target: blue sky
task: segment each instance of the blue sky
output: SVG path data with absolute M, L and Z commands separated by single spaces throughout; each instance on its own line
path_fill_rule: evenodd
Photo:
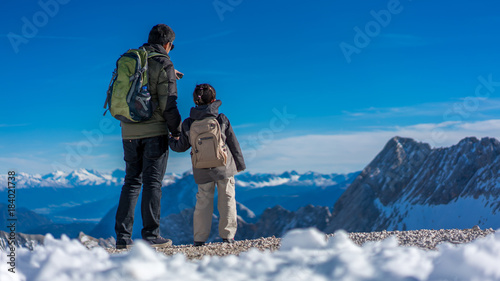
M 176 68 L 186 74 L 178 83 L 179 107 L 183 119 L 187 117 L 192 104 L 191 93 L 197 83 L 211 82 L 223 103 L 221 109 L 230 119 L 247 157 L 250 172 L 313 171 L 329 173 L 361 170 L 379 152 L 390 137 L 397 135 L 415 138 L 437 147 L 452 145 L 465 136 L 500 137 L 500 62 L 498 27 L 500 23 L 499 3 L 494 0 L 441 2 L 420 0 L 382 1 L 251 1 L 245 0 L 181 1 L 102 1 L 98 3 L 74 0 L 22 1 L 1 3 L 0 47 L 4 56 L 1 71 L 4 101 L 0 116 L 0 169 L 6 171 L 12 169 L 20 172 L 37 173 L 85 168 L 107 171 L 124 168 L 119 123 L 108 115 L 104 118 L 102 106 L 116 59 L 129 48 L 136 48 L 146 41 L 150 28 L 159 22 L 172 26 L 177 35 L 171 57 Z M 190 169 L 189 155 L 171 152 L 167 171 L 178 173 Z

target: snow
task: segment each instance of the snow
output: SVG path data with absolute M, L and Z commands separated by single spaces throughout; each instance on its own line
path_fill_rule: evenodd
M 288 232 L 283 238 L 281 242 L 281 250 L 292 250 L 293 248 L 304 249 L 319 249 L 323 248 L 326 244 L 326 236 L 313 228 L 305 230 L 301 229 L 295 229 Z
M 257 174 L 245 173 L 237 175 L 236 178 L 237 185 L 241 187 L 259 189 L 257 188 L 271 187 L 283 185 L 311 185 L 321 187 L 332 186 L 338 184 L 338 179 L 342 180 L 341 177 L 344 176 L 344 180 L 347 180 L 347 175 L 331 174 L 320 174 L 309 172 L 302 174 L 301 175 L 294 171 L 290 172 L 286 172 L 282 174 Z
M 402 219 L 393 221 L 392 225 L 386 226 L 387 229 L 402 229 L 413 230 L 426 228 L 435 229 L 439 229 L 444 228 L 449 229 L 456 228 L 461 229 L 470 228 L 477 225 L 483 228 L 498 228 L 500 225 L 500 212 L 495 211 L 497 200 L 492 197 L 479 196 L 478 198 L 468 197 L 460 197 L 446 204 L 440 205 L 428 205 L 412 204 L 405 200 L 395 202 L 395 203 L 385 206 L 381 203 L 379 199 L 375 199 L 374 204 L 381 212 L 381 217 L 385 217 L 394 216 Z
M 283 185 L 289 183 L 293 181 L 291 178 L 281 178 L 277 177 L 275 178 L 269 179 L 268 181 L 264 182 L 244 182 L 240 180 L 237 180 L 238 185 L 244 187 L 263 188 L 263 187 L 276 186 Z
M 156 252 L 148 246 L 140 241 L 127 253 L 110 255 L 101 248 L 87 249 L 77 241 L 65 237 L 57 240 L 48 235 L 44 246 L 37 247 L 31 252 L 22 248 L 16 250 L 16 273 L 9 272 L 7 253 L 0 253 L 0 280 L 78 281 L 141 280 L 285 280 L 465 280 L 500 280 L 500 232 L 474 241 L 468 244 L 455 245 L 443 244 L 438 247 L 438 251 L 428 251 L 413 247 L 400 247 L 394 237 L 378 242 L 370 242 L 361 247 L 353 243 L 345 232 L 339 230 L 335 236 L 326 241 L 324 235 L 315 229 L 305 229 L 289 231 L 282 241 L 282 248 L 274 252 L 263 252 L 253 249 L 238 256 L 212 257 L 207 256 L 198 261 L 189 261 L 181 254 L 168 257 Z

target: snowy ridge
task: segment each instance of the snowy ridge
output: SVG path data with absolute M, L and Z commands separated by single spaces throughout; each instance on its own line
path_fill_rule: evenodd
M 37 174 L 29 174 L 21 172 L 16 175 L 17 185 L 16 183 L 16 188 L 39 188 L 43 187 L 64 188 L 71 188 L 81 186 L 118 186 L 123 184 L 123 180 L 125 173 L 121 170 L 117 170 L 108 173 L 85 169 L 79 169 L 69 172 L 57 171 L 43 175 Z M 181 176 L 174 174 L 166 174 L 163 181 L 163 185 L 166 186 L 174 182 Z M 5 190 L 7 183 L 7 175 L 0 175 L 0 191 Z
M 348 175 L 340 174 L 321 174 L 313 172 L 309 172 L 302 174 L 300 174 L 295 171 L 293 171 L 280 174 L 260 174 L 244 173 L 236 176 L 237 184 L 242 187 L 253 188 L 260 188 L 273 186 L 286 185 L 290 186 L 299 185 L 305 185 L 321 187 L 324 186 L 331 186 L 347 180 Z
M 16 188 L 35 188 L 44 187 L 67 188 L 84 185 L 86 186 L 91 185 L 117 185 L 123 179 L 116 178 L 109 174 L 100 173 L 96 171 L 83 169 L 79 169 L 71 172 L 56 171 L 45 175 L 35 174 L 32 175 L 21 172 L 16 175 L 17 185 L 16 183 Z M 5 188 L 6 176 L 0 176 L 0 190 L 4 190 L 1 187 Z
M 432 205 L 411 204 L 403 201 L 386 206 L 382 205 L 379 200 L 375 200 L 375 204 L 381 212 L 381 218 L 390 218 L 388 224 L 384 223 L 384 228 L 389 229 L 420 229 L 424 226 L 426 228 L 433 229 L 448 228 L 446 229 L 457 228 L 457 224 L 471 226 L 476 225 L 483 227 L 497 226 L 500 225 L 499 215 L 496 210 L 492 210 L 491 205 L 498 204 L 497 200 L 486 199 L 483 195 L 477 198 L 467 197 L 458 198 L 448 204 Z M 373 228 L 382 228 L 381 220 Z

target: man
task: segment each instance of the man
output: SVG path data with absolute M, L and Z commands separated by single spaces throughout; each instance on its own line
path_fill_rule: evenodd
M 161 247 L 171 245 L 171 240 L 163 238 L 159 235 L 161 191 L 162 182 L 166 169 L 168 154 L 168 137 L 169 131 L 174 138 L 179 137 L 181 118 L 177 106 L 176 72 L 168 54 L 174 47 L 175 34 L 171 28 L 164 24 L 158 24 L 151 29 L 147 43 L 142 46 L 150 53 L 156 54 L 148 59 L 148 88 L 151 94 L 153 102 L 158 105 L 151 119 L 137 123 L 129 123 L 121 122 L 124 153 L 124 159 L 126 163 L 126 173 L 117 211 L 115 229 L 117 237 L 116 248 L 121 249 L 127 248 L 133 243 L 131 239 L 135 208 L 142 186 L 143 190 L 141 208 L 143 227 L 141 234 L 143 239 L 154 247 Z

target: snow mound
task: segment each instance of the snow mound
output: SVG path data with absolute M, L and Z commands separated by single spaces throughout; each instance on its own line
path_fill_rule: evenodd
M 291 250 L 295 248 L 300 249 L 323 249 L 326 245 L 326 236 L 313 227 L 308 229 L 295 229 L 288 232 L 284 236 L 281 241 L 281 245 L 280 250 L 285 251 Z
M 69 240 L 66 236 L 59 240 L 48 235 L 44 246 L 37 247 L 31 252 L 25 249 L 16 249 L 15 273 L 9 272 L 9 260 L 5 252 L 0 253 L 0 280 L 25 280 L 56 281 L 76 280 L 80 281 L 139 280 L 311 280 L 500 280 L 500 231 L 467 244 L 454 245 L 450 244 L 441 244 L 438 251 L 428 251 L 413 247 L 400 247 L 394 237 L 378 242 L 369 242 L 360 247 L 353 243 L 343 231 L 336 232 L 335 236 L 325 242 L 325 235 L 315 229 L 292 230 L 282 239 L 282 248 L 274 252 L 261 252 L 253 249 L 238 256 L 216 257 L 207 256 L 198 261 L 189 261 L 181 254 L 168 257 L 155 251 L 139 240 L 130 252 L 111 255 L 99 247 L 88 250 L 76 240 Z

